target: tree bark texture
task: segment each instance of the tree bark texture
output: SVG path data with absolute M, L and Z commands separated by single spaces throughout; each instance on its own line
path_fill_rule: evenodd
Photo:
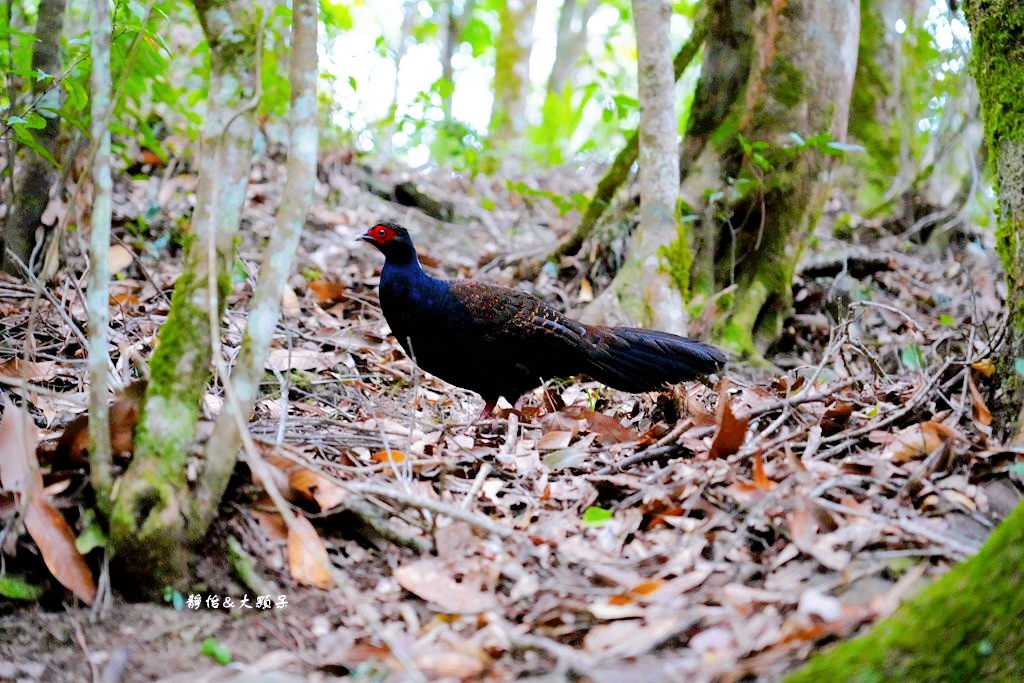
M 494 85 L 494 100 L 490 123 L 491 143 L 500 148 L 512 143 L 518 139 L 525 127 L 529 89 L 529 64 L 537 0 L 511 0 L 499 3 L 500 33 L 496 47 L 496 55 Z
M 586 320 L 603 324 L 652 323 L 657 319 L 659 329 L 684 334 L 686 326 L 683 292 L 673 286 L 666 259 L 659 253 L 663 245 L 677 243 L 686 253 L 677 255 L 688 266 L 689 247 L 684 233 L 680 233 L 677 208 L 679 187 L 678 142 L 678 125 L 675 110 L 674 76 L 670 30 L 671 8 L 667 0 L 633 0 L 638 52 L 638 80 L 640 111 L 639 148 L 640 223 L 632 236 L 627 259 L 611 284 L 588 308 L 585 315 Z
M 211 374 L 211 353 L 229 291 L 233 248 L 250 173 L 258 86 L 256 66 L 261 26 L 259 7 L 241 0 L 196 0 L 195 5 L 212 53 L 207 115 L 204 124 L 196 205 L 182 273 L 176 283 L 169 315 L 159 334 L 159 342 L 150 363 L 151 376 L 137 429 L 135 457 L 119 483 L 110 519 L 110 537 L 120 564 L 131 574 L 148 577 L 143 589 L 153 593 L 166 585 L 181 586 L 187 575 L 190 546 L 197 533 L 192 524 L 188 484 L 185 475 L 187 456 L 195 438 L 200 403 Z
M 729 82 L 703 89 L 714 102 L 721 91 L 737 93 L 731 107 L 715 101 L 717 126 L 700 136 L 705 139 L 682 184 L 682 198 L 697 219 L 693 224 L 694 261 L 689 280 L 697 307 L 716 295 L 713 337 L 741 356 L 757 356 L 776 337 L 791 306 L 791 282 L 804 244 L 818 218 L 829 186 L 830 157 L 811 145 L 795 142 L 792 132 L 804 140 L 844 140 L 858 47 L 859 3 L 854 0 L 821 3 L 805 1 L 757 4 L 752 15 L 754 42 L 750 54 L 749 75 L 741 89 L 731 82 L 744 72 L 730 49 L 715 76 L 727 73 Z M 690 132 L 700 133 L 711 128 L 709 122 L 694 122 Z M 732 19 L 743 20 L 742 8 L 730 2 Z M 693 109 L 701 111 L 703 102 L 697 100 Z
M 22 276 L 21 269 L 16 260 L 8 257 L 7 249 L 34 272 L 40 264 L 32 262 L 32 255 L 37 243 L 37 231 L 41 226 L 40 219 L 48 204 L 51 190 L 59 175 L 58 169 L 48 160 L 25 147 L 16 166 L 15 193 L 11 200 L 11 213 L 7 219 L 2 240 L 3 251 L 0 256 L 4 272 Z M 55 159 L 61 120 L 55 112 L 61 105 L 61 89 L 53 83 L 61 69 L 60 50 L 66 4 L 65 0 L 41 0 L 38 10 L 32 59 L 32 68 L 49 74 L 51 78 L 32 81 L 32 101 L 37 102 L 35 110 L 47 120 L 44 128 L 33 131 L 35 141 Z
M 995 176 L 998 201 L 997 247 L 1006 273 L 1008 321 L 1007 339 L 1003 348 L 1002 393 L 1006 412 L 1017 416 L 1014 424 L 1009 425 L 1016 443 L 1024 444 L 1024 379 L 1014 368 L 1019 359 L 1024 357 L 1024 95 L 1024 0 L 1008 0 L 986 2 L 974 0 L 964 4 L 972 35 L 973 49 L 971 69 L 978 87 L 990 163 Z
M 218 418 L 206 449 L 205 469 L 196 492 L 197 507 L 193 537 L 203 533 L 213 519 L 236 462 L 241 440 L 239 425 L 247 423 L 257 396 L 265 362 L 280 313 L 281 301 L 308 211 L 312 203 L 317 164 L 317 10 L 316 0 L 293 0 L 292 45 L 289 77 L 292 88 L 291 110 L 289 115 L 290 137 L 286 179 L 273 233 L 265 252 L 252 302 L 245 339 L 230 380 L 231 393 Z
M 104 513 L 109 513 L 111 482 L 112 448 L 110 434 L 108 402 L 109 353 L 108 344 L 110 270 L 108 264 L 112 207 L 112 185 L 109 116 L 112 94 L 110 62 L 111 35 L 112 31 L 109 0 L 93 0 L 90 21 L 92 71 L 91 80 L 90 115 L 91 122 L 90 133 L 96 147 L 92 168 L 93 192 L 89 251 L 90 263 L 88 289 L 88 356 L 90 387 L 89 401 L 90 481 Z
M 585 47 L 587 34 L 587 24 L 597 5 L 596 0 L 588 0 L 582 5 L 575 0 L 566 0 L 562 6 L 558 22 L 555 57 L 547 84 L 547 92 L 549 96 L 559 96 L 567 86 L 572 87 L 572 76 Z

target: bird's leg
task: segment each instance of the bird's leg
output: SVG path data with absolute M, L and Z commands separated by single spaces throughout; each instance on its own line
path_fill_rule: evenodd
M 492 400 L 487 400 L 481 412 L 477 418 L 475 422 L 479 422 L 484 420 L 489 417 L 492 413 L 496 405 L 497 401 L 496 399 Z

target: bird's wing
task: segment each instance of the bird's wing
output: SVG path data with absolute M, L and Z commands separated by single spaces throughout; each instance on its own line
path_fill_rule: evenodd
M 488 340 L 499 343 L 505 342 L 534 348 L 538 350 L 549 349 L 553 351 L 568 347 L 579 348 L 585 344 L 586 326 L 565 316 L 540 299 L 528 293 L 513 289 L 476 281 L 455 281 L 450 283 L 450 293 L 469 313 L 475 333 Z

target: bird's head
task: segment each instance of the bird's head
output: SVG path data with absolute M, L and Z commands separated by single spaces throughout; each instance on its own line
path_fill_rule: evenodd
M 380 250 L 388 259 L 400 262 L 415 258 L 415 250 L 410 235 L 404 227 L 392 221 L 383 221 L 376 224 L 357 239 L 370 243 Z

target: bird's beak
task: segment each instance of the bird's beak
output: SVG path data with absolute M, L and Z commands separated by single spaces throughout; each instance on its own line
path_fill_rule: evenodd
M 356 241 L 363 241 L 368 242 L 372 244 L 376 243 L 373 237 L 369 233 L 365 233 L 357 237 Z

